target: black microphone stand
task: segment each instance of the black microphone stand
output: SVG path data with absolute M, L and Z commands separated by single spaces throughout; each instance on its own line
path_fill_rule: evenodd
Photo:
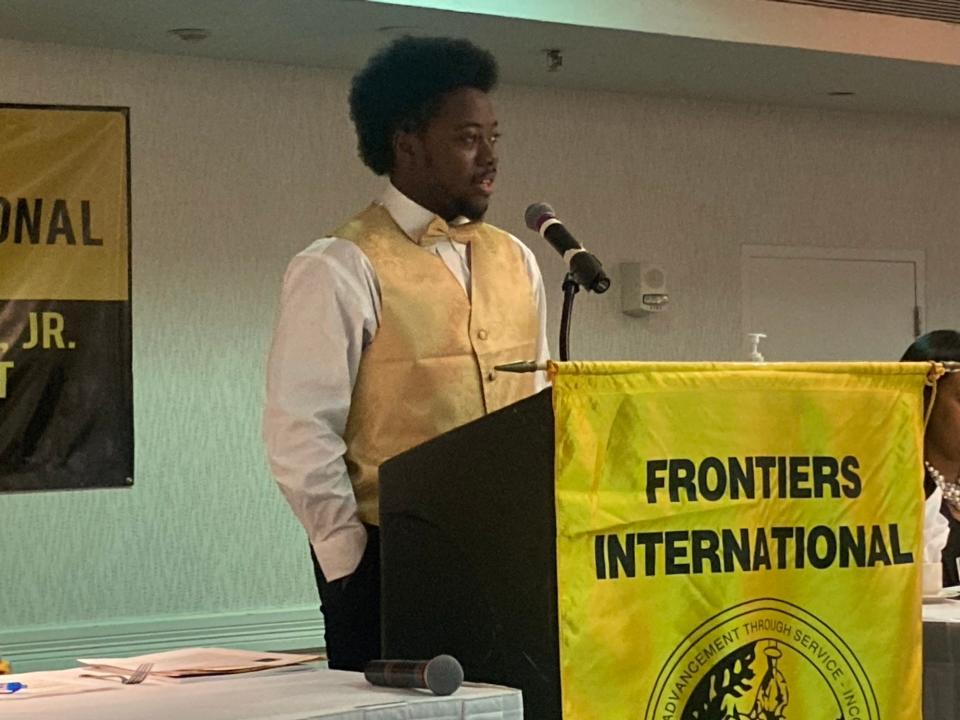
M 562 287 L 564 297 L 562 309 L 560 329 L 559 348 L 560 360 L 564 362 L 569 360 L 569 342 L 570 328 L 574 299 L 579 290 L 579 284 L 572 273 L 568 272 L 564 279 Z
M 589 273 L 583 273 L 581 263 L 571 263 L 571 271 L 565 275 L 562 287 L 564 297 L 560 327 L 559 349 L 560 361 L 565 362 L 570 360 L 569 343 L 573 304 L 576 295 L 582 286 L 587 290 L 599 294 L 606 292 L 610 285 L 610 280 L 602 270 L 599 262 L 593 255 L 583 252 L 574 257 L 583 258 L 588 264 Z M 495 370 L 507 372 L 532 372 L 543 369 L 534 361 L 519 361 L 496 366 Z

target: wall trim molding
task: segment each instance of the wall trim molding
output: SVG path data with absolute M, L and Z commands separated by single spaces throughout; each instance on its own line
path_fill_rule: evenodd
M 0 628 L 0 657 L 11 661 L 15 672 L 26 672 L 74 667 L 78 658 L 130 656 L 184 647 L 218 647 L 269 650 L 292 650 L 324 647 L 323 622 L 318 607 L 314 605 L 288 608 L 124 619 L 113 622 L 101 621 L 61 625 L 28 626 L 11 630 Z

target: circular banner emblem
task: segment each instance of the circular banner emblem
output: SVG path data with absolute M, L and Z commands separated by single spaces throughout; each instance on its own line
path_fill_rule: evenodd
M 806 720 L 880 720 L 876 695 L 861 664 L 845 641 L 822 620 L 796 605 L 774 598 L 763 598 L 732 606 L 703 622 L 677 646 L 659 672 L 643 720 L 781 720 L 799 718 Z

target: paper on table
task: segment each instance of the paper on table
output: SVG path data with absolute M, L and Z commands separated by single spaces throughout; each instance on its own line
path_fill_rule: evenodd
M 321 668 L 311 663 L 303 663 L 295 665 L 288 665 L 275 667 L 259 668 L 255 671 L 218 673 L 210 673 L 172 676 L 168 675 L 151 675 L 146 682 L 181 684 L 196 682 L 227 681 L 234 680 L 254 674 L 258 677 L 270 676 L 303 672 L 314 672 Z M 93 668 L 92 671 L 99 672 L 99 668 Z
M 119 689 L 120 685 L 107 685 L 80 679 L 78 675 L 78 669 L 25 673 L 5 675 L 0 678 L 5 685 L 13 682 L 22 683 L 23 687 L 14 693 L 6 694 L 0 694 L 0 704 L 11 701 L 50 696 Z
M 150 672 L 151 676 L 183 677 L 251 672 L 264 669 L 288 666 L 324 659 L 322 655 L 310 655 L 216 648 L 186 648 L 126 658 L 79 659 L 79 663 L 90 667 L 124 673 L 132 673 L 141 663 L 154 663 Z

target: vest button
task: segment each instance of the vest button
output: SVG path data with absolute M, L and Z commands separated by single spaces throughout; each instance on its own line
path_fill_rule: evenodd
M 488 336 L 488 332 L 484 329 L 480 329 L 477 333 L 477 337 L 481 340 L 486 340 Z
M 492 369 L 488 372 L 487 377 L 488 381 L 494 381 L 496 378 L 496 374 L 495 370 Z

